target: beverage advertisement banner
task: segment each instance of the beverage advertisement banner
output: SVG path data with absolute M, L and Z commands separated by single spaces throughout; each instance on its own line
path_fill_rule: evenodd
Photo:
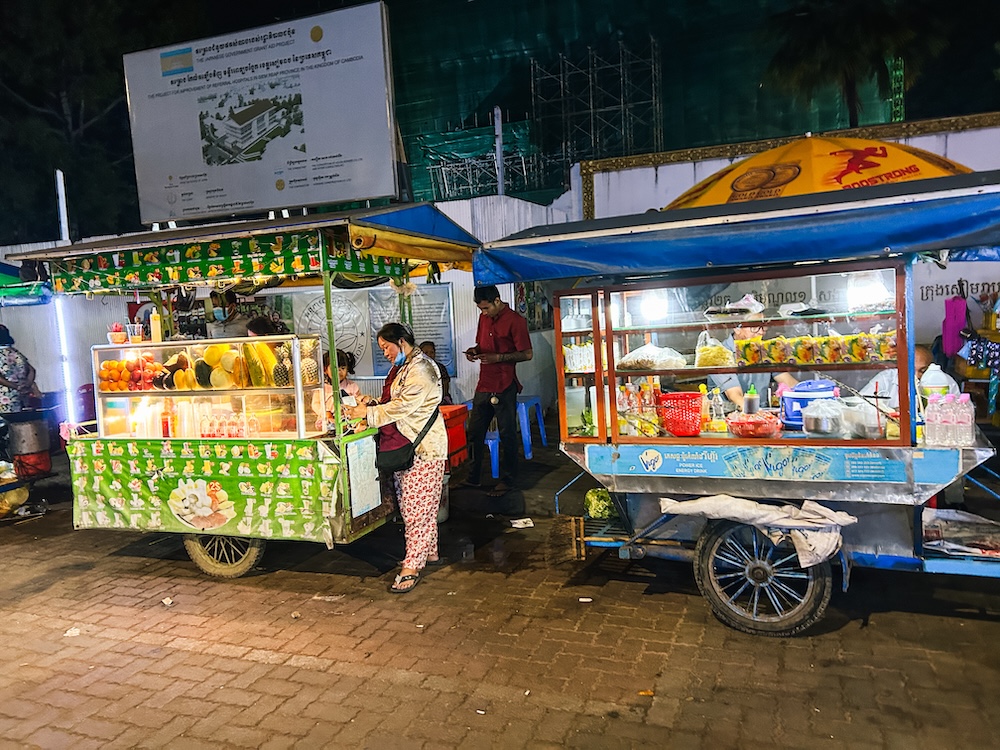
M 371 3 L 270 26 L 124 55 L 124 65 L 142 223 L 223 216 L 281 208 L 345 202 L 396 195 L 396 147 L 385 8 L 381 3 Z
M 321 542 L 333 546 L 329 520 L 334 514 L 339 496 L 339 459 L 317 441 L 203 440 L 75 439 L 68 446 L 74 494 L 74 524 L 76 528 L 107 528 L 222 535 Z
M 286 277 L 323 272 L 323 236 L 319 230 L 296 232 L 162 246 L 138 250 L 112 251 L 54 262 L 52 266 L 53 287 L 59 293 L 81 293 L 123 289 L 137 289 L 168 285 L 236 281 L 251 277 Z M 405 274 L 405 262 L 399 259 L 365 254 L 347 246 L 327 251 L 327 271 L 399 277 Z
M 651 446 L 647 445 L 587 445 L 586 450 L 587 470 L 594 474 L 645 476 L 700 477 L 733 479 L 758 479 L 792 481 L 907 483 L 906 462 L 879 451 L 863 447 L 744 445 L 735 446 L 715 445 L 698 446 L 680 445 Z

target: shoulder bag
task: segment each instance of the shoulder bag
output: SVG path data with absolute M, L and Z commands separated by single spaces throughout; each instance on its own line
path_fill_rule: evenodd
M 378 470 L 383 473 L 392 473 L 407 470 L 413 466 L 415 455 L 415 449 L 428 432 L 438 415 L 438 411 L 436 407 L 430 418 L 412 443 L 397 429 L 394 423 L 382 427 L 379 434 L 378 449 L 375 462 Z

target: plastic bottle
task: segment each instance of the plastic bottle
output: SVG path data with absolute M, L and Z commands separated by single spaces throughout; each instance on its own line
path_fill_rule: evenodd
M 931 363 L 927 368 L 923 375 L 920 379 L 918 392 L 925 406 L 930 395 L 936 393 L 943 397 L 948 394 L 950 385 L 948 377 L 941 369 L 939 365 Z
M 154 309 L 150 314 L 149 322 L 150 326 L 150 340 L 155 343 L 162 341 L 162 335 L 161 316 L 158 310 Z
M 944 396 L 940 403 L 939 419 L 940 435 L 939 445 L 946 447 L 954 447 L 957 443 L 956 405 L 953 395 L 949 394 Z
M 924 416 L 924 443 L 929 446 L 940 445 L 941 438 L 940 435 L 941 430 L 940 419 L 940 396 L 937 394 L 933 394 L 929 397 Z
M 756 390 L 755 386 L 752 382 L 748 390 L 744 395 L 743 408 L 743 412 L 747 414 L 757 413 L 759 411 L 760 401 L 760 396 Z
M 698 387 L 702 397 L 701 400 L 701 426 L 700 431 L 705 432 L 708 425 L 711 420 L 707 384 L 702 384 Z
M 958 398 L 956 412 L 956 421 L 957 445 L 962 447 L 974 445 L 975 441 L 975 419 L 974 406 L 971 401 L 971 396 L 967 393 L 961 393 Z

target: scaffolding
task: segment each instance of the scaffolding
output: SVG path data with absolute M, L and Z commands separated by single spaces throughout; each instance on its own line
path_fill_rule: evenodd
M 650 36 L 648 53 L 637 55 L 619 40 L 616 54 L 604 55 L 589 47 L 585 63 L 575 63 L 562 54 L 553 68 L 545 68 L 535 59 L 531 60 L 532 114 L 537 138 L 543 152 L 553 154 L 557 151 L 567 173 L 572 164 L 580 161 L 658 152 L 662 151 L 664 142 L 660 56 L 657 41 Z

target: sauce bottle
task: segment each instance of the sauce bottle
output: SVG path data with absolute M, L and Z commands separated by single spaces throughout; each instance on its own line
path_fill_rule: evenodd
M 743 412 L 746 414 L 753 414 L 759 412 L 760 402 L 760 396 L 756 389 L 754 384 L 751 384 L 748 391 L 744 394 L 743 407 Z

